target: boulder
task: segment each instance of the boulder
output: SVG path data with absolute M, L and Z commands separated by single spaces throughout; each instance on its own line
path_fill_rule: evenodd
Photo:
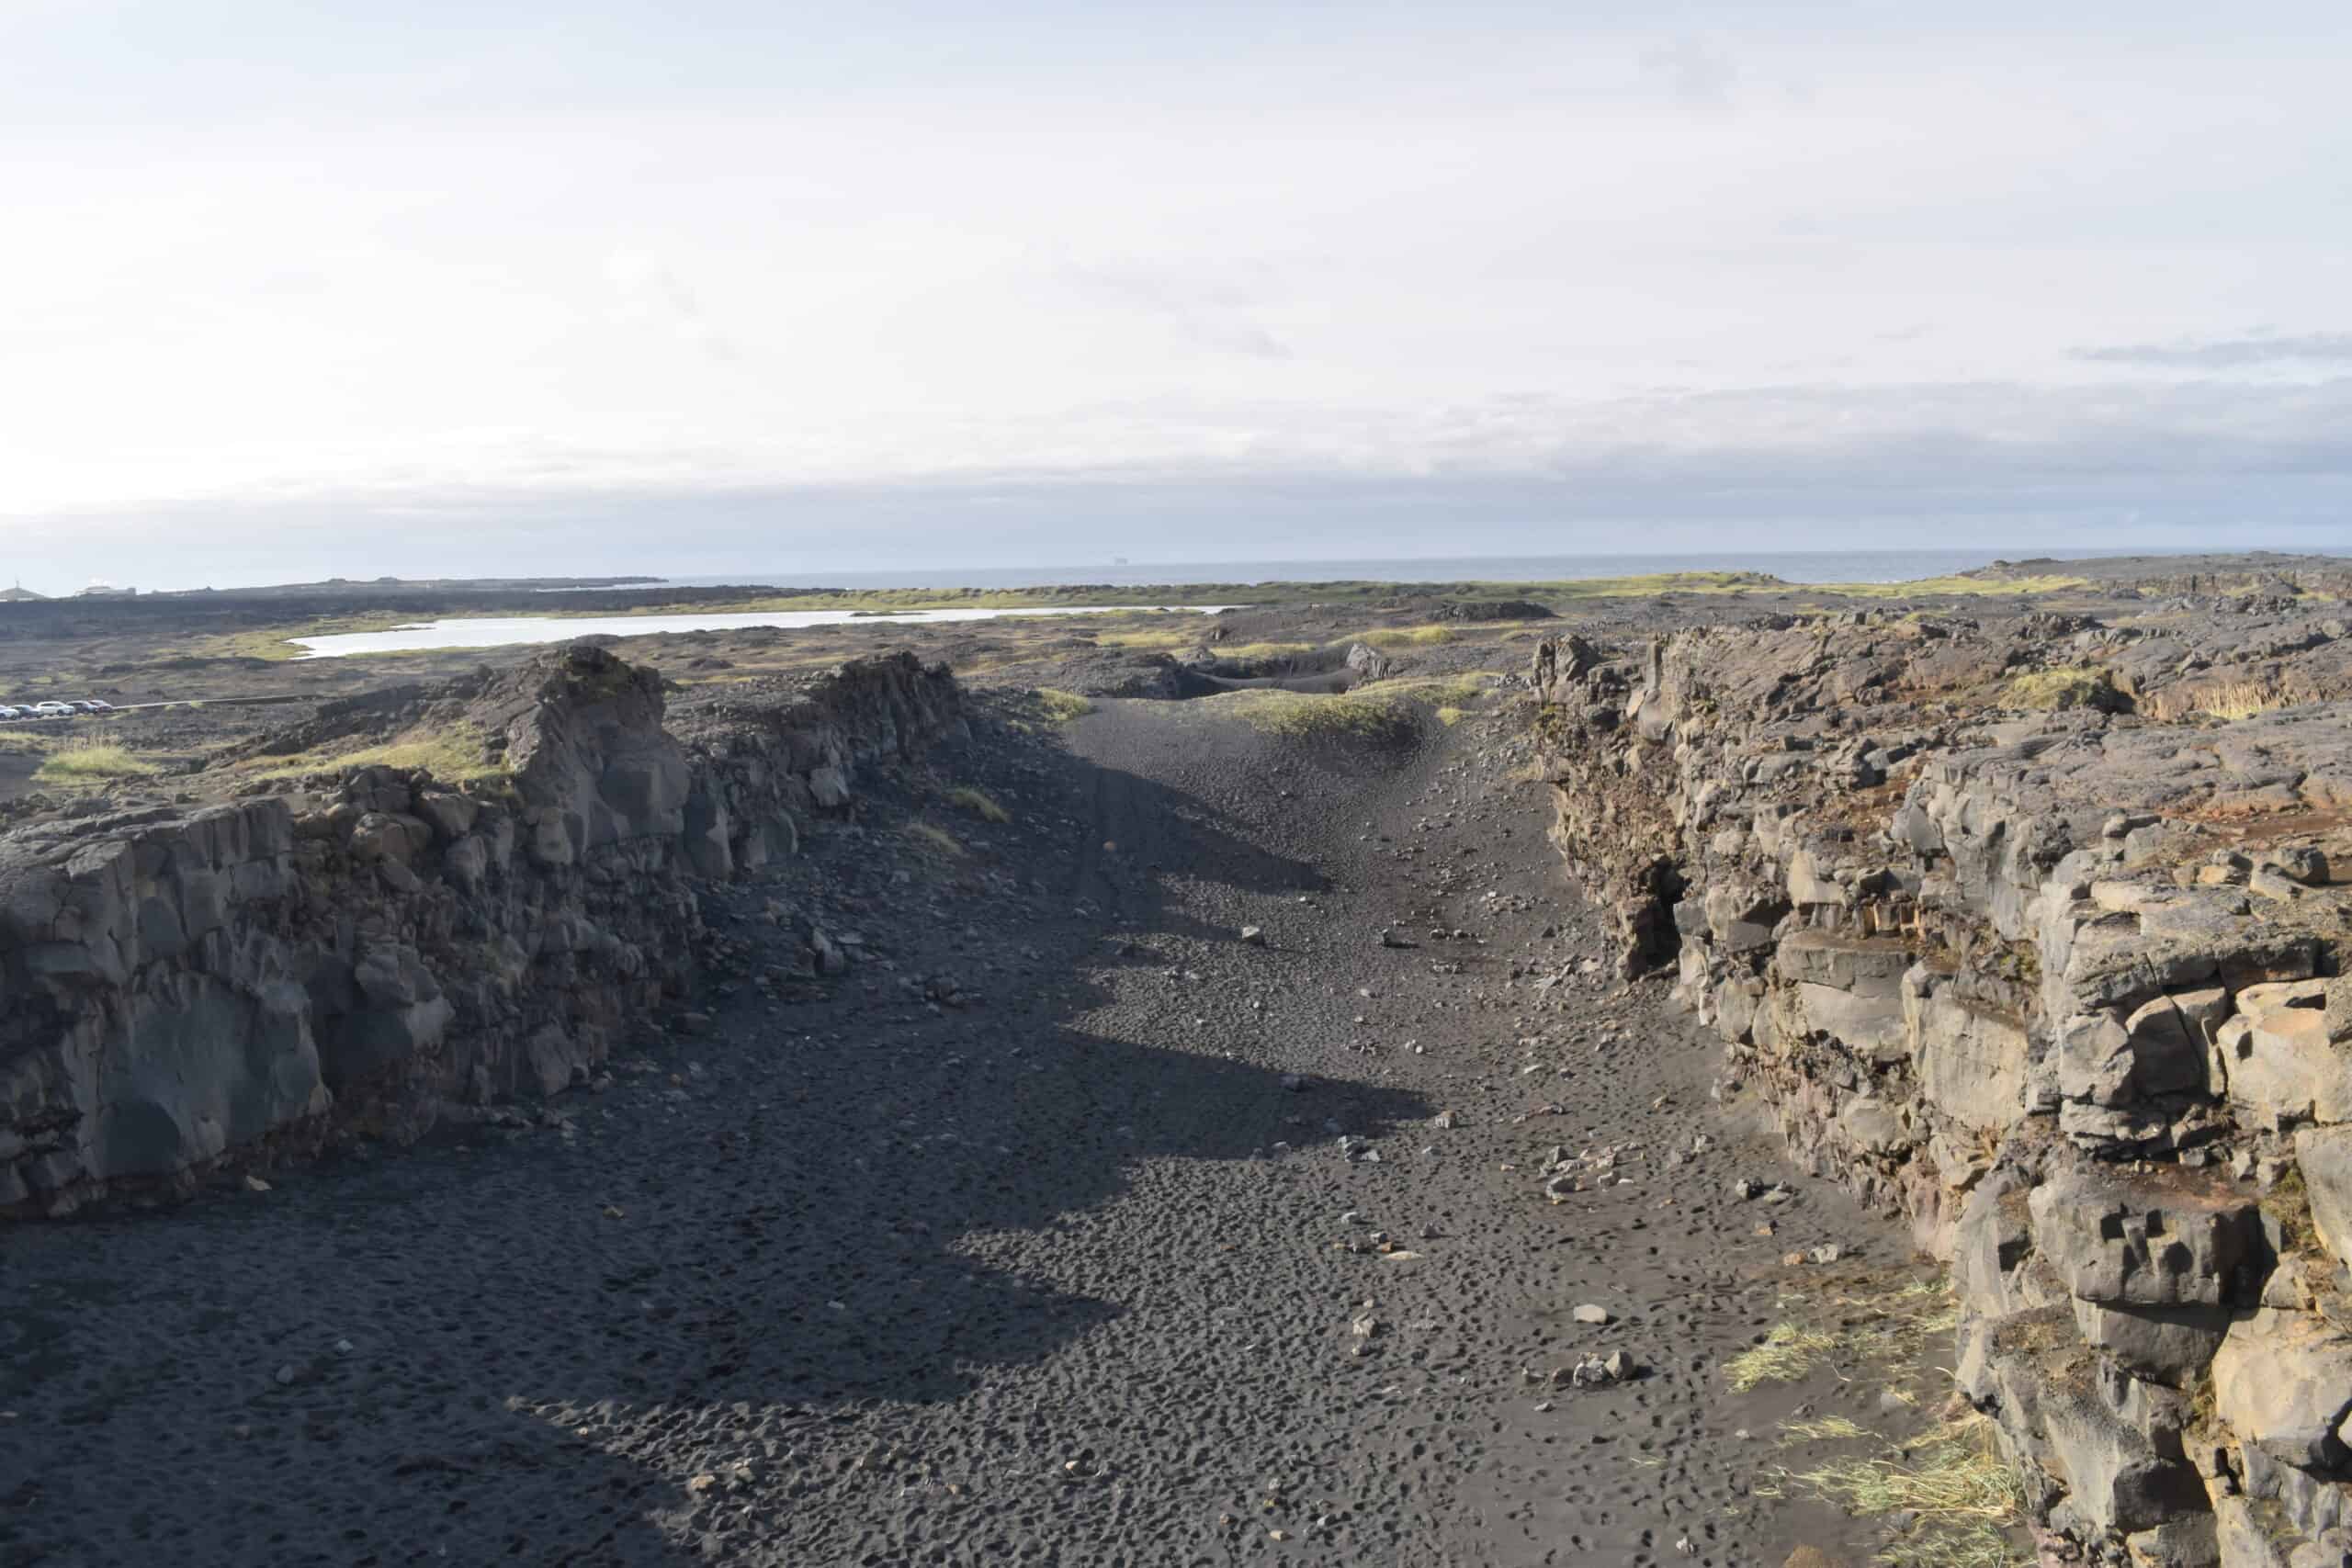
M 2352 1121 L 2352 1059 L 2331 1033 L 2327 1012 L 2327 983 L 2318 979 L 2253 987 L 2238 995 L 2239 1011 L 2222 1025 L 2216 1038 L 2229 1100 L 2242 1119 L 2259 1129 L 2276 1131 L 2312 1122 L 2331 1125 Z
M 2211 1365 L 2217 1413 L 2242 1439 L 2258 1444 L 2281 1461 L 2297 1466 L 2336 1466 L 2352 1458 L 2340 1430 L 2352 1414 L 2352 1337 L 2315 1314 L 2264 1308 L 2246 1313 L 2233 1324 Z
M 2029 1203 L 2036 1244 L 2077 1301 L 2116 1305 L 2212 1307 L 2256 1300 L 2268 1261 L 2257 1204 L 2217 1173 L 2166 1166 L 2138 1176 L 2112 1168 L 2082 1167 L 2064 1170 L 2034 1190 Z
M 1369 682 L 1385 679 L 1395 672 L 1396 665 L 1389 657 L 1365 643 L 1356 642 L 1347 649 L 1343 661 L 1344 667 L 1352 672 L 1358 682 Z
M 2312 1223 L 2323 1243 L 2339 1261 L 2352 1261 L 2352 1125 L 2301 1130 L 2296 1136 L 2295 1148 L 2297 1162 L 2306 1188 Z

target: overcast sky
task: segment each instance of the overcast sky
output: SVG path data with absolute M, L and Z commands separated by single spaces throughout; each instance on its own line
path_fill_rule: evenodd
M 0 0 L 0 573 L 53 592 L 97 577 L 153 587 L 342 575 L 669 571 L 1740 547 L 2259 544 L 2352 550 L 2352 6 L 2312 4 L 1729 3 L 862 0 L 862 4 Z

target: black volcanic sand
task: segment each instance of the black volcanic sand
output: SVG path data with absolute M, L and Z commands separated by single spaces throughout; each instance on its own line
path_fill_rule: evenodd
M 9 1564 L 955 1563 L 1779 1564 L 1799 1541 L 1865 1556 L 1869 1527 L 1774 1495 L 1775 1421 L 1805 1399 L 1864 1409 L 1874 1392 L 1834 1379 L 1735 1396 L 1722 1364 L 1782 1316 L 1783 1250 L 1830 1240 L 1898 1268 L 1897 1235 L 1737 1134 L 1707 1094 L 1718 1053 L 1662 1006 L 1658 983 L 1620 987 L 1560 872 L 1532 787 L 1507 782 L 1508 750 L 1476 720 L 1399 752 L 1270 739 L 1188 705 L 1128 702 L 1041 738 L 986 719 L 973 746 L 871 789 L 858 825 L 826 828 L 778 878 L 711 895 L 709 917 L 754 974 L 779 958 L 771 897 L 866 940 L 875 954 L 820 994 L 773 1001 L 747 982 L 530 1126 L 457 1126 L 423 1147 L 273 1173 L 267 1191 L 228 1181 L 188 1205 L 0 1234 L 0 1562 Z M 1628 1183 L 1546 1203 L 1539 1172 L 1551 1149 L 1634 1144 Z M 1572 1392 L 1526 1380 L 1620 1348 L 1648 1370 L 1630 1385 Z M 1795 1181 L 1772 1238 L 1726 1187 L 1746 1175 Z M 979 784 L 1016 818 L 990 827 L 944 800 L 950 784 Z M 914 813 L 962 840 L 954 855 L 904 830 Z M 967 1008 L 923 999 L 940 976 L 986 998 Z

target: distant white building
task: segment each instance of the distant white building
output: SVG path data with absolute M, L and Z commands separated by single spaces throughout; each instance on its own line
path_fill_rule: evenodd
M 94 580 L 89 585 L 77 592 L 76 597 L 109 598 L 114 597 L 135 597 L 138 592 L 135 587 L 119 587 Z

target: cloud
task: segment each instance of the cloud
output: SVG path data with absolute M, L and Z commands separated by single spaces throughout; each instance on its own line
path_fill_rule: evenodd
M 1188 342 L 1217 352 L 1266 360 L 1290 359 L 1293 351 L 1256 318 L 1255 310 L 1261 303 L 1258 290 L 1231 276 L 1181 275 L 1163 268 L 1130 264 L 1080 264 L 1066 268 L 1065 276 L 1080 292 L 1099 301 L 1155 318 Z
M 638 251 L 618 251 L 606 257 L 605 277 L 619 300 L 622 318 L 663 326 L 678 340 L 721 362 L 733 363 L 741 357 L 737 346 L 713 325 L 699 300 L 673 271 L 654 257 Z
M 1044 435 L 1016 421 L 955 445 L 986 456 L 969 466 L 816 479 L 744 463 L 720 479 L 710 464 L 587 449 L 491 480 L 340 487 L 256 501 L 248 495 L 45 519 L 43 560 L 63 581 L 106 570 L 139 537 L 147 586 L 417 571 L 545 572 L 556 539 L 567 571 L 824 573 L 921 560 L 939 565 L 1080 562 L 1114 555 L 1199 560 L 1777 548 L 1984 548 L 1989 555 L 2093 544 L 2344 547 L 2342 519 L 2352 502 L 2352 377 L 2284 387 L 2213 380 L 2054 389 L 2000 382 L 1864 388 L 1813 384 L 1586 400 L 1524 395 L 1329 417 L 1261 408 L 1246 445 L 1196 438 L 1184 408 L 1079 411 Z M 402 509 L 398 528 L 351 525 L 390 506 Z M 1157 433 L 1151 456 L 1137 457 L 1136 429 Z
M 2093 363 L 2132 365 L 2174 368 L 2231 369 L 2296 364 L 2352 364 L 2352 333 L 2315 333 L 2293 335 L 2267 335 L 2231 339 L 2081 347 L 2071 352 L 2074 358 Z
M 1639 57 L 1643 73 L 1664 85 L 1681 104 L 1697 109 L 1721 110 L 1731 107 L 1733 90 L 1740 77 L 1737 64 L 1725 51 L 1695 35 L 1682 35 L 1653 48 Z

